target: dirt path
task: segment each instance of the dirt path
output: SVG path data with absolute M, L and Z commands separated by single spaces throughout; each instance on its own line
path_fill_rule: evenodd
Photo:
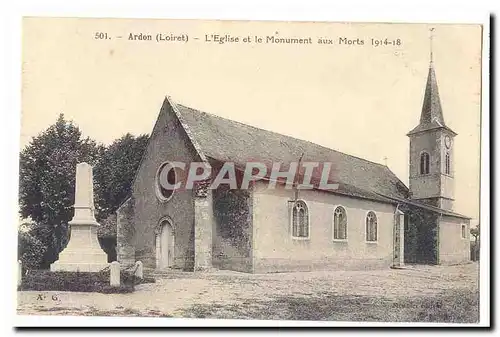
M 187 277 L 177 277 L 158 279 L 156 283 L 139 285 L 134 293 L 126 294 L 75 293 L 67 292 L 42 292 L 24 291 L 18 292 L 18 314 L 99 315 L 183 316 L 187 309 L 210 305 L 223 306 L 247 306 L 285 296 L 296 298 L 320 298 L 325 295 L 365 296 L 395 299 L 402 297 L 415 297 L 438 294 L 450 289 L 475 291 L 478 287 L 478 263 L 471 263 L 466 265 L 448 266 L 420 266 L 403 269 L 372 270 L 366 271 L 341 271 L 264 274 L 248 274 L 226 271 L 203 274 L 193 274 Z

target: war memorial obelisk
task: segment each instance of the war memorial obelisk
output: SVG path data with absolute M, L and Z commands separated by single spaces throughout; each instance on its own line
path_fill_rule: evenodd
M 78 163 L 76 169 L 75 198 L 73 219 L 69 222 L 70 228 L 70 239 L 67 246 L 59 255 L 59 259 L 50 266 L 51 271 L 67 271 L 96 272 L 103 269 L 108 266 L 106 253 L 100 247 L 97 236 L 97 229 L 99 225 L 94 216 L 94 200 L 93 185 L 92 166 L 86 163 Z

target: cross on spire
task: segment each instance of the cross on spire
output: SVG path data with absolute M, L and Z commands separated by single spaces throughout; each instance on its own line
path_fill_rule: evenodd
M 435 28 L 430 28 L 430 34 L 429 38 L 430 48 L 430 66 L 432 66 L 433 62 L 433 33 Z

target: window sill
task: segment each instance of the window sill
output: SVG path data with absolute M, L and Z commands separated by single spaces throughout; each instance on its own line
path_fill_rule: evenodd
M 331 241 L 336 242 L 343 243 L 347 243 L 348 241 L 348 239 L 334 239 Z
M 366 244 L 378 244 L 378 241 L 365 241 Z
M 292 240 L 303 241 L 311 240 L 310 239 L 310 237 L 296 237 L 292 236 Z

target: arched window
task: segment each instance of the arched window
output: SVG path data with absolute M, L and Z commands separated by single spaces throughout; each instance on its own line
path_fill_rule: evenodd
M 378 231 L 377 224 L 377 218 L 376 214 L 372 211 L 369 211 L 366 217 L 366 241 L 369 242 L 373 242 L 377 241 L 377 229 Z
M 450 174 L 451 170 L 451 166 L 450 155 L 448 152 L 445 155 L 445 172 L 446 174 Z
M 347 238 L 347 219 L 346 210 L 341 206 L 339 206 L 335 208 L 334 213 L 334 226 L 333 230 L 334 234 L 333 235 L 334 240 L 346 240 Z
M 308 209 L 306 203 L 302 200 L 297 200 L 294 205 L 292 211 L 292 236 L 296 238 L 309 238 L 309 218 Z
M 423 152 L 420 157 L 420 174 L 429 174 L 430 157 L 428 153 L 424 152 Z

